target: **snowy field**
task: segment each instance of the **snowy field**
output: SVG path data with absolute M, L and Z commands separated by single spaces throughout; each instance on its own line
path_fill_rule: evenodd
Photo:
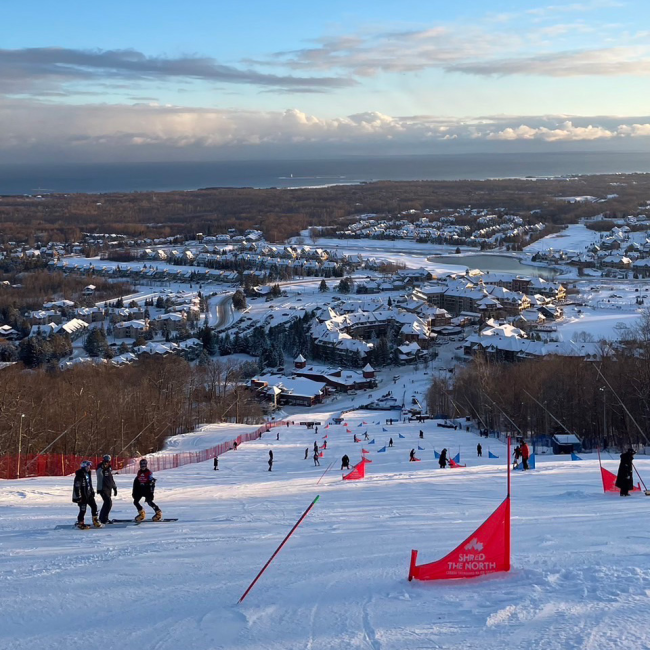
M 601 233 L 589 229 L 585 226 L 581 224 L 571 224 L 564 230 L 558 233 L 548 235 L 525 247 L 525 252 L 534 253 L 551 249 L 578 252 L 583 252 L 592 244 L 599 241 Z
M 650 647 L 650 554 L 648 546 L 646 497 L 637 495 L 625 500 L 602 493 L 597 461 L 588 455 L 579 463 L 564 457 L 537 457 L 537 471 L 513 474 L 512 572 L 476 580 L 410 584 L 407 580 L 410 549 L 419 549 L 421 563 L 440 558 L 468 536 L 504 499 L 506 481 L 504 445 L 491 440 L 488 447 L 501 458 L 493 460 L 476 456 L 477 435 L 437 427 L 435 423 L 382 426 L 386 413 L 359 413 L 348 417 L 349 429 L 360 436 L 366 429 L 376 444 L 354 444 L 343 426 L 320 427 L 318 436 L 302 427 L 281 428 L 222 456 L 218 473 L 209 462 L 158 473 L 156 499 L 167 517 L 178 517 L 180 522 L 83 531 L 54 529 L 74 520 L 76 508 L 70 501 L 72 478 L 43 478 L 0 482 L 0 649 L 68 649 L 84 640 L 105 649 L 221 649 L 258 650 L 348 649 L 395 650 L 448 649 L 640 650 Z M 235 603 L 315 495 L 321 499 L 242 605 Z M 372 451 L 365 481 L 342 482 L 338 464 L 344 452 L 357 462 L 363 446 Z M 136 514 L 129 497 L 132 476 L 117 476 L 118 491 L 113 516 L 126 519 Z M 467 469 L 439 470 L 432 451 L 446 446 L 453 455 L 459 450 Z M 319 469 L 303 452 L 327 433 L 329 445 Z M 177 448 L 209 447 L 222 431 L 209 430 Z M 419 444 L 426 449 L 416 452 L 423 462 L 408 463 L 408 452 Z M 385 453 L 376 452 L 392 435 L 396 446 Z M 638 461 L 641 474 L 650 475 L 650 461 Z M 328 415 L 311 412 L 304 419 L 325 421 Z M 266 462 L 272 448 L 276 463 L 269 474 Z M 607 458 L 604 465 L 615 471 L 616 462 Z M 335 464 L 317 485 L 330 461 Z

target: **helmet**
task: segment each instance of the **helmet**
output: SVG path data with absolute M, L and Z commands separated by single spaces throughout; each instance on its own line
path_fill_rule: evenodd
M 141 459 L 139 464 L 141 469 L 143 469 L 147 468 L 147 460 L 143 458 L 144 459 Z
M 81 468 L 86 469 L 90 469 L 92 466 L 92 462 L 88 460 L 84 460 L 81 464 Z
M 108 462 L 110 462 L 112 458 L 110 454 L 105 454 L 107 455 L 104 455 L 102 460 Z

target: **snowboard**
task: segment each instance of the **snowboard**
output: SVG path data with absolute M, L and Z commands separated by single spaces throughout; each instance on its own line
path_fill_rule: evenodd
M 122 523 L 104 525 L 100 529 L 93 526 L 84 529 L 78 528 L 74 524 L 70 525 L 59 525 L 55 526 L 55 530 L 78 530 L 82 531 L 87 530 L 99 530 L 115 528 L 124 528 L 128 524 Z
M 179 518 L 164 518 L 159 521 L 154 521 L 150 519 L 145 519 L 141 521 L 136 521 L 133 519 L 115 519 L 113 525 L 118 524 L 136 524 L 149 523 L 147 522 L 153 523 L 176 522 Z

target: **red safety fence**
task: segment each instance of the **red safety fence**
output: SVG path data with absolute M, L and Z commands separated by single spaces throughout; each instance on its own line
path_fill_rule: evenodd
M 19 457 L 15 455 L 0 456 L 0 479 L 11 479 L 41 476 L 63 476 L 73 474 L 80 466 L 82 460 L 91 460 L 95 469 L 101 461 L 101 457 L 57 454 L 23 454 Z M 281 425 L 286 426 L 286 422 L 282 421 L 264 424 L 252 432 L 240 435 L 231 441 L 224 442 L 211 448 L 194 452 L 164 453 L 147 457 L 148 466 L 151 471 L 157 471 L 175 468 L 190 464 L 202 462 L 212 459 L 234 448 L 234 443 L 239 444 L 260 438 L 264 432 Z M 113 470 L 126 474 L 134 474 L 138 471 L 140 458 L 119 458 L 113 457 L 112 462 Z

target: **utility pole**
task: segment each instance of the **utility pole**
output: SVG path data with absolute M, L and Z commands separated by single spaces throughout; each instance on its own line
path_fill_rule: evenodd
M 18 450 L 17 465 L 17 471 L 16 469 L 17 478 L 20 478 L 20 465 L 22 445 L 22 425 L 25 414 L 21 414 L 19 422 Z

